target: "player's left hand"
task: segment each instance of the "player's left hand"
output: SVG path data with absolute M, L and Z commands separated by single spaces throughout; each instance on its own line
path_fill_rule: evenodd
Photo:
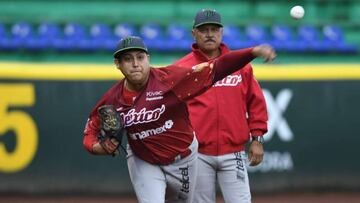
M 203 71 L 204 68 L 209 67 L 212 71 L 212 69 L 214 65 L 213 63 L 212 63 L 205 62 L 198 64 L 192 67 L 193 72 L 199 72 Z
M 256 141 L 252 141 L 254 142 L 251 142 L 249 150 L 248 157 L 250 164 L 248 165 L 253 166 L 255 166 L 261 163 L 263 159 L 264 152 L 263 149 L 263 145 L 260 143 Z
M 118 113 L 113 105 L 103 105 L 98 108 L 98 113 L 101 124 L 101 126 L 100 133 L 98 137 L 99 141 L 100 144 L 107 153 L 114 156 L 119 153 L 118 152 L 118 147 L 120 146 L 122 138 L 124 135 L 124 126 L 122 122 Z

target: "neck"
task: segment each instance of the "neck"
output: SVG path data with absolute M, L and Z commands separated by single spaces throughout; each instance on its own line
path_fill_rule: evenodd
M 219 47 L 218 49 L 210 51 L 208 51 L 202 50 L 202 51 L 204 54 L 209 60 L 217 57 L 221 55 L 221 52 Z
M 144 86 L 144 84 L 134 84 L 130 82 L 126 79 L 125 80 L 124 85 L 127 90 L 134 92 L 139 92 Z

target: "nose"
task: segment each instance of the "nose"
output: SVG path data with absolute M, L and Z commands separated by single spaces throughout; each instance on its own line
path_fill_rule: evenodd
M 206 29 L 206 36 L 208 37 L 212 37 L 214 35 L 214 31 L 210 29 Z
M 211 37 L 212 35 L 212 34 L 211 30 L 207 29 L 206 32 L 206 37 Z
M 213 38 L 214 36 L 214 32 L 210 30 L 209 29 L 206 33 L 206 37 L 209 38 Z
M 133 66 L 136 67 L 137 67 L 139 63 L 138 64 L 138 60 L 135 58 L 133 61 Z

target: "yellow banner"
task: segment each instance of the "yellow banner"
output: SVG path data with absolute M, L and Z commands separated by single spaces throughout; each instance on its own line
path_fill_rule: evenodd
M 115 68 L 115 65 L 111 64 L 75 64 L 47 63 L 28 63 L 10 62 L 8 63 L 0 63 L 0 79 L 18 79 L 41 80 L 116 80 L 122 78 L 123 76 L 121 72 Z M 356 80 L 360 79 L 360 64 L 253 64 L 254 72 L 258 80 L 264 81 L 289 80 Z

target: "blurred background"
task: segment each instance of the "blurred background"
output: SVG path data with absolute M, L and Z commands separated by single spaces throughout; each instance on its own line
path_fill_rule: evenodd
M 105 196 L 118 200 L 122 196 L 133 199 L 134 195 L 123 154 L 118 157 L 99 157 L 88 154 L 82 146 L 82 133 L 89 113 L 103 93 L 123 76 L 114 67 L 112 54 L 119 39 L 129 35 L 137 35 L 143 37 L 151 53 L 151 63 L 156 66 L 168 65 L 188 53 L 193 41 L 191 34 L 193 19 L 197 11 L 204 8 L 216 9 L 222 16 L 224 27 L 223 41 L 234 50 L 263 43 L 270 43 L 278 51 L 278 58 L 269 66 L 255 59 L 253 66 L 266 98 L 269 115 L 269 131 L 266 136 L 265 159 L 259 167 L 248 167 L 255 202 L 320 202 L 326 198 L 325 202 L 360 202 L 360 174 L 359 150 L 360 80 L 360 0 L 211 0 L 204 1 L 178 0 L 109 0 L 105 1 L 95 0 L 0 0 L 0 202 L 15 202 L 14 196 L 27 196 L 18 202 L 31 201 L 26 197 L 69 196 Z M 305 8 L 305 17 L 297 21 L 289 16 L 290 9 L 297 4 Z M 301 200 L 300 196 L 306 194 L 318 199 Z M 284 193 L 291 194 L 288 200 L 282 198 Z M 33 201 L 55 201 L 51 198 Z M 333 194 L 344 193 L 348 194 L 337 197 Z M 106 202 L 103 198 L 93 202 Z

